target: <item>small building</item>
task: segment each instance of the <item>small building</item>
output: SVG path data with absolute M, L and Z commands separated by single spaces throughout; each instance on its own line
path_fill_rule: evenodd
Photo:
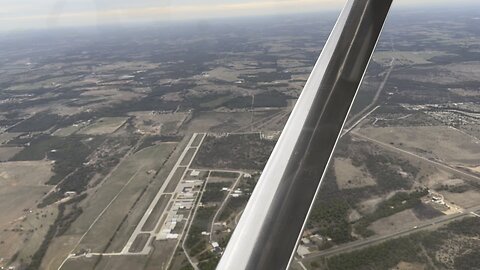
M 190 174 L 190 176 L 194 177 L 198 177 L 200 173 L 201 172 L 197 170 L 193 170 Z
M 67 197 L 72 197 L 77 195 L 78 194 L 74 191 L 68 191 L 63 194 Z
M 180 234 L 176 234 L 170 233 L 166 235 L 166 239 L 177 239 L 179 235 Z

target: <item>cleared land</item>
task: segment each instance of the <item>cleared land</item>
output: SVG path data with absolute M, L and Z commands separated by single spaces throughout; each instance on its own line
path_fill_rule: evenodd
M 62 136 L 60 137 L 72 135 L 85 126 L 85 124 L 76 124 L 70 126 L 61 128 L 56 130 L 52 135 L 57 136 Z
M 451 164 L 466 165 L 476 166 L 480 161 L 480 141 L 477 140 L 453 128 L 442 126 L 435 126 L 431 127 L 397 127 L 375 128 L 362 128 L 358 132 L 370 138 L 387 143 L 406 150 L 413 151 L 423 156 L 445 161 Z
M 416 216 L 411 209 L 408 209 L 390 216 L 378 220 L 373 222 L 368 228 L 372 230 L 379 235 L 383 235 L 406 229 L 411 228 L 415 226 L 419 220 Z
M 137 112 L 132 112 L 127 115 L 135 116 L 133 117 L 132 122 L 136 129 L 142 132 L 158 135 L 158 134 L 165 135 L 175 134 L 180 126 L 183 122 L 189 115 L 189 113 L 182 112 L 172 113 L 161 113 L 153 111 L 141 111 Z
M 377 183 L 375 181 L 365 168 L 361 168 L 353 165 L 351 159 L 345 158 L 335 158 L 334 163 L 334 168 L 338 187 L 341 189 L 347 189 L 364 187 L 369 186 L 373 186 Z
M 467 190 L 467 191 L 460 193 L 454 193 L 446 191 L 440 191 L 439 193 L 443 195 L 448 202 L 451 202 L 463 208 L 467 208 L 478 205 L 480 204 L 480 194 L 478 191 L 474 190 Z
M 146 173 L 150 170 L 159 170 L 167 157 L 168 157 L 173 149 L 174 144 L 168 143 L 163 143 L 158 145 L 145 148 L 124 160 L 120 165 L 96 192 L 84 207 L 87 210 L 72 225 L 67 234 L 83 234 L 92 224 L 95 219 L 111 201 L 111 203 L 105 212 L 99 217 L 77 247 L 76 252 L 83 249 L 90 249 L 94 252 L 102 252 L 111 245 L 123 247 L 121 243 L 126 242 L 129 236 L 128 230 L 133 230 L 135 224 L 130 224 L 126 228 L 122 224 L 129 212 L 143 194 L 146 187 L 152 179 L 153 175 Z
M 124 124 L 128 119 L 127 117 L 106 117 L 96 120 L 94 123 L 87 126 L 81 129 L 78 133 L 89 135 L 94 135 L 109 134 L 114 132 Z
M 0 163 L 0 185 L 19 186 L 43 186 L 48 179 L 52 176 L 51 166 L 51 162 L 42 160 L 40 161 L 17 161 Z
M 5 132 L 0 134 L 0 144 L 3 144 L 17 137 L 22 133 L 9 132 Z
M 0 147 L 0 162 L 4 162 L 7 161 L 13 157 L 23 149 L 23 147 Z
M 0 242 L 9 244 L 0 244 L 0 258 L 10 259 L 17 251 L 19 258 L 26 260 L 32 255 L 40 245 L 50 225 L 56 217 L 57 212 L 55 207 L 44 209 L 36 209 L 36 206 L 41 199 L 52 187 L 43 184 L 52 176 L 50 161 L 23 161 L 21 162 L 8 162 L 0 163 Z

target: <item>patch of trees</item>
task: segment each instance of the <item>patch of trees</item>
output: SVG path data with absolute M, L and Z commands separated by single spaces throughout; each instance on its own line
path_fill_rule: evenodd
M 226 195 L 226 191 L 220 191 L 225 187 L 230 187 L 231 183 L 229 182 L 217 182 L 213 183 L 207 183 L 205 191 L 203 193 L 201 201 L 205 204 L 211 202 L 221 202 L 225 196 Z
M 82 166 L 88 156 L 104 139 L 100 137 L 96 137 L 90 141 L 86 141 L 84 136 L 79 136 L 75 135 L 66 137 L 61 137 L 46 135 L 41 135 L 33 140 L 28 147 L 25 148 L 14 156 L 12 160 L 18 161 L 25 160 L 40 160 L 46 157 L 51 160 L 56 160 L 53 169 L 54 174 L 46 184 L 55 185 L 65 177 L 76 169 Z
M 205 261 L 201 261 L 198 265 L 199 269 L 202 270 L 215 270 L 218 263 L 220 259 L 218 256 L 216 256 L 212 258 Z
M 480 250 L 476 249 L 474 249 L 469 252 L 460 256 L 455 258 L 454 263 L 455 270 L 456 269 L 477 269 L 480 265 Z
M 205 237 L 200 233 L 204 231 L 209 231 L 209 226 L 215 212 L 215 207 L 199 207 L 197 211 L 192 223 L 188 236 L 185 243 L 187 248 L 189 249 L 190 255 L 194 256 L 204 251 L 207 246 L 207 242 Z
M 412 182 L 408 179 L 401 175 L 395 165 L 400 166 L 403 171 L 414 177 L 418 174 L 418 168 L 412 166 L 409 162 L 397 159 L 384 155 L 377 155 L 373 154 L 368 156 L 364 161 L 366 166 L 368 170 L 374 177 L 376 179 L 377 185 L 380 189 L 385 191 L 403 189 L 408 189 L 412 186 Z
M 351 234 L 351 229 L 347 220 L 348 212 L 350 208 L 346 201 L 342 198 L 330 198 L 330 200 L 323 200 L 317 201 L 312 209 L 309 222 L 314 223 L 314 226 L 318 228 L 318 233 L 323 236 L 328 236 L 336 243 L 344 243 L 353 240 Z
M 230 218 L 232 214 L 237 213 L 244 208 L 246 204 L 248 201 L 248 197 L 244 195 L 243 196 L 235 197 L 231 197 L 223 209 L 219 217 L 219 221 L 225 221 Z
M 195 166 L 199 167 L 218 168 L 243 169 L 248 169 L 261 170 L 265 165 L 275 145 L 275 141 L 263 139 L 257 134 L 236 134 L 222 137 L 207 136 L 204 140 L 201 147 L 196 156 L 193 162 Z
M 480 219 L 476 217 L 469 217 L 461 220 L 452 222 L 446 227 L 444 231 L 446 231 L 457 234 L 473 237 L 480 237 Z
M 315 202 L 308 221 L 309 228 L 317 228 L 319 235 L 331 237 L 332 241 L 338 244 L 348 242 L 352 240 L 351 231 L 351 226 L 348 221 L 348 212 L 350 208 L 348 201 L 340 192 L 336 184 L 336 178 L 333 170 L 329 168 L 322 182 L 320 193 Z
M 73 191 L 79 194 L 86 190 L 90 184 L 90 180 L 97 174 L 101 176 L 107 175 L 113 167 L 117 165 L 120 161 L 122 156 L 128 151 L 128 147 L 124 147 L 133 145 L 137 140 L 133 137 L 131 138 L 113 138 L 108 140 L 105 144 L 108 144 L 109 151 L 114 153 L 107 153 L 94 163 L 90 164 L 84 164 L 84 160 L 78 159 L 74 164 L 71 160 L 68 164 L 72 164 L 71 168 L 72 172 L 67 174 L 64 178 L 61 178 L 56 174 L 46 183 L 57 184 L 56 190 L 44 197 L 41 203 L 39 203 L 38 207 L 44 207 L 53 203 L 63 198 L 66 191 Z M 98 141 L 93 145 L 98 145 L 100 141 Z M 59 179 L 53 183 L 52 179 Z M 69 158 L 68 154 L 65 158 Z M 54 173 L 56 171 L 54 166 Z
M 37 113 L 31 117 L 24 120 L 9 129 L 8 132 L 33 132 L 44 131 L 52 127 L 58 123 L 61 118 L 59 115 L 47 113 Z
M 463 193 L 467 191 L 472 189 L 472 187 L 468 185 L 443 185 L 438 188 L 438 191 L 447 191 L 453 193 Z

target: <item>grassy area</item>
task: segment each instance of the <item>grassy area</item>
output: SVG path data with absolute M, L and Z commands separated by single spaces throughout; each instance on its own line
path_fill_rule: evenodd
M 204 251 L 207 247 L 208 242 L 205 236 L 201 235 L 201 232 L 205 231 L 209 231 L 209 227 L 212 219 L 215 213 L 216 207 L 201 207 L 198 208 L 192 224 L 191 225 L 189 233 L 186 239 L 186 248 L 188 249 L 191 256 L 195 256 Z
M 215 171 L 214 172 L 213 170 L 210 174 L 210 177 L 227 178 L 232 178 L 234 179 L 238 177 L 238 173 L 234 172 Z
M 376 210 L 371 214 L 365 216 L 358 221 L 355 225 L 355 231 L 360 234 L 364 236 L 370 236 L 374 233 L 367 228 L 373 222 L 382 218 L 387 217 L 405 210 L 413 208 L 421 203 L 420 197 L 427 196 L 428 192 L 425 188 L 424 190 L 418 190 L 410 193 L 404 192 L 399 192 L 389 199 L 379 204 Z
M 222 191 L 222 188 L 227 187 L 229 188 L 232 185 L 231 182 L 216 182 L 212 183 L 207 183 L 205 191 L 203 193 L 201 202 L 205 204 L 207 203 L 214 202 L 221 202 L 225 196 L 226 192 L 227 191 Z
M 223 222 L 228 220 L 228 219 L 232 217 L 232 215 L 238 213 L 238 212 L 243 210 L 246 205 L 247 202 L 249 197 L 245 196 L 242 196 L 238 197 L 230 197 L 227 203 L 223 209 L 218 219 L 219 222 Z
M 147 172 L 150 170 L 159 170 L 169 156 L 174 146 L 171 144 L 162 144 L 145 148 L 124 160 L 111 175 L 108 179 L 104 180 L 102 185 L 90 198 L 84 212 L 72 226 L 68 233 L 73 234 L 84 233 L 92 224 L 92 222 L 99 214 L 112 200 L 118 193 L 119 195 L 97 221 L 83 239 L 76 251 L 84 249 L 90 249 L 97 252 L 102 252 L 110 247 L 122 247 L 129 237 L 145 210 L 141 209 L 133 210 L 145 194 L 149 185 L 153 180 L 154 175 Z M 149 189 L 148 192 L 156 192 Z

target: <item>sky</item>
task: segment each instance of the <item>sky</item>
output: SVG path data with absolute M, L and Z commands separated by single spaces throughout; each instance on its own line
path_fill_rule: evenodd
M 0 31 L 28 30 L 32 29 L 89 25 L 116 24 L 126 24 L 134 22 L 173 21 L 177 20 L 200 19 L 220 17 L 236 17 L 257 15 L 297 13 L 317 11 L 340 10 L 343 6 L 346 0 L 0 0 Z M 474 3 L 479 0 L 394 0 L 394 6 L 424 5 L 440 5 L 451 3 L 458 5 L 462 3 Z

